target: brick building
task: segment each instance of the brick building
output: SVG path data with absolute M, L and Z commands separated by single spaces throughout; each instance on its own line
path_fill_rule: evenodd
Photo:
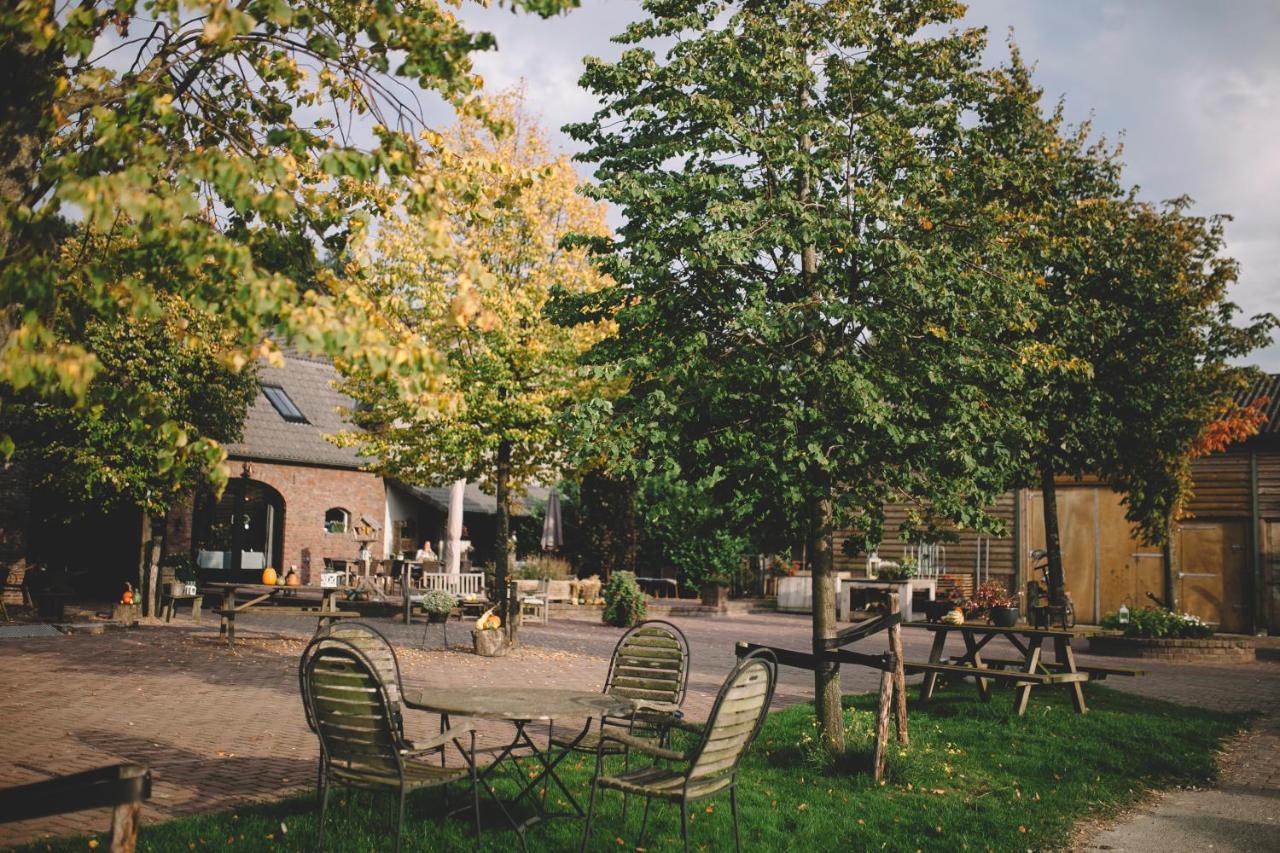
M 289 353 L 282 368 L 263 367 L 260 372 L 261 391 L 246 416 L 242 441 L 227 447 L 232 480 L 221 499 L 197 498 L 191 505 L 169 515 L 165 548 L 170 551 L 191 550 L 207 578 L 223 573 L 244 580 L 269 565 L 283 571 L 296 567 L 305 582 L 317 581 L 325 560 L 355 560 L 366 550 L 370 558 L 383 559 L 445 537 L 449 489 L 412 486 L 361 470 L 365 462 L 354 449 L 336 446 L 328 437 L 351 427 L 341 414 L 354 404 L 334 387 L 336 372 L 328 361 Z M 472 483 L 466 488 L 463 519 L 474 545 L 473 561 L 491 560 L 496 501 Z

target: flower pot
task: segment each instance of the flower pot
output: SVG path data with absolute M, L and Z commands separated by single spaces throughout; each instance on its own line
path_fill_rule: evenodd
M 989 609 L 988 614 L 989 621 L 996 627 L 1007 628 L 1015 627 L 1019 618 L 1019 611 L 1017 607 L 1009 606 L 997 606 Z
M 705 583 L 700 587 L 701 603 L 705 606 L 714 607 L 722 610 L 727 609 L 728 595 L 728 587 L 717 583 Z
M 186 594 L 187 586 L 186 582 L 176 580 L 169 582 L 169 596 L 182 596 Z
M 488 629 L 472 632 L 475 653 L 480 656 L 493 657 L 505 656 L 510 650 L 505 634 L 501 629 Z
M 450 612 L 437 612 L 430 611 L 426 612 L 427 620 L 430 624 L 440 624 L 446 622 L 450 616 Z

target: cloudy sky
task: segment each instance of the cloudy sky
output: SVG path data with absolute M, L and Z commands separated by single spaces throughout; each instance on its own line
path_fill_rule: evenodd
M 1246 315 L 1269 311 L 1280 314 L 1280 1 L 1276 0 L 974 0 L 966 20 L 989 28 L 991 63 L 1002 61 L 1010 27 L 1028 62 L 1037 62 L 1037 79 L 1051 101 L 1063 96 L 1070 120 L 1093 118 L 1095 129 L 1111 138 L 1123 138 L 1128 177 L 1150 201 L 1190 194 L 1201 213 L 1228 213 L 1235 218 L 1228 228 L 1229 252 L 1241 262 L 1243 272 L 1232 296 Z M 503 10 L 465 7 L 462 16 L 475 28 L 495 33 L 499 50 L 477 57 L 477 67 L 491 89 L 526 83 L 528 102 L 549 129 L 589 117 L 596 104 L 577 84 L 583 55 L 615 57 L 619 49 L 608 39 L 640 14 L 635 0 L 582 0 L 583 7 L 547 21 Z M 1280 341 L 1250 359 L 1271 372 L 1280 372 Z M 573 142 L 557 132 L 554 136 L 563 148 L 573 151 Z

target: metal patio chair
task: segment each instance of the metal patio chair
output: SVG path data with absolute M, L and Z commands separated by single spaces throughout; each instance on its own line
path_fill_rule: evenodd
M 330 790 L 334 783 L 373 790 L 399 793 L 395 849 L 399 851 L 407 794 L 418 789 L 446 786 L 452 782 L 470 779 L 477 845 L 480 837 L 479 794 L 475 761 L 475 730 L 469 725 L 452 726 L 427 743 L 418 744 L 412 752 L 404 740 L 396 709 L 377 667 L 361 649 L 344 639 L 325 637 L 314 639 L 303 653 L 302 684 L 304 702 L 321 746 L 320 801 L 321 807 L 318 846 L 322 849 Z M 449 744 L 455 745 L 467 758 L 467 767 L 444 767 L 443 754 Z M 436 752 L 441 756 L 439 764 L 425 759 Z M 460 737 L 470 734 L 470 748 L 464 747 Z
M 696 746 L 686 753 L 658 746 L 650 741 L 620 732 L 607 731 L 602 734 L 580 850 L 585 850 L 590 833 L 598 788 L 606 788 L 645 798 L 646 802 L 638 846 L 643 847 L 650 805 L 654 798 L 680 804 L 683 847 L 688 852 L 689 803 L 716 795 L 728 789 L 730 799 L 736 851 L 741 849 L 736 794 L 737 772 L 740 763 L 760 729 L 767 712 L 776 683 L 777 663 L 772 653 L 762 650 L 743 658 L 729 675 L 719 693 Z M 613 743 L 674 766 L 653 765 L 623 772 L 615 776 L 606 776 L 602 773 L 606 747 Z M 684 769 L 675 769 L 674 764 L 684 764 Z
M 601 720 L 601 733 L 591 733 L 576 742 L 573 736 L 552 736 L 552 743 L 561 748 L 571 748 L 584 753 L 597 753 L 602 732 L 621 731 L 636 737 L 654 740 L 665 745 L 670 728 L 681 724 L 682 718 L 679 708 L 686 696 L 690 658 L 687 640 L 678 627 L 666 621 L 652 620 L 637 624 L 623 635 L 615 646 L 602 693 L 634 700 L 641 706 L 628 717 L 606 717 Z M 622 745 L 610 743 L 605 746 L 606 754 L 624 755 L 628 749 Z

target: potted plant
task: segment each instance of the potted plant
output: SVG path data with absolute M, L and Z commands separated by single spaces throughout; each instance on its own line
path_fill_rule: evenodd
M 907 581 L 917 575 L 917 565 L 914 558 L 907 557 L 898 563 L 888 562 L 882 562 L 877 571 L 877 580 L 895 582 Z
M 193 595 L 197 594 L 196 585 L 197 578 L 195 561 L 189 553 L 174 553 L 166 556 L 163 561 L 164 566 L 172 570 L 172 579 L 169 583 L 169 595 L 174 596 Z
M 722 575 L 715 574 L 705 578 L 700 586 L 700 598 L 703 605 L 723 610 L 727 608 L 730 580 Z
M 973 597 L 964 607 L 966 617 L 971 619 L 985 616 L 995 627 L 1014 627 L 1019 617 L 1016 599 L 1010 596 L 1002 586 L 989 582 L 981 585 Z
M 447 621 L 456 604 L 454 595 L 442 589 L 427 590 L 422 596 L 420 602 L 426 614 L 429 623 L 438 624 Z

